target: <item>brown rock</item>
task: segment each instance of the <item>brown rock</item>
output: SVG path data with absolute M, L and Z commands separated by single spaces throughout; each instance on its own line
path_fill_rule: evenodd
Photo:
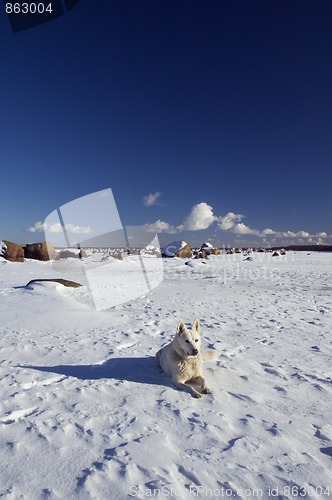
M 176 252 L 174 256 L 176 257 L 185 258 L 191 258 L 192 256 L 192 251 L 188 243 L 186 243 L 186 245 L 177 252 Z
M 201 246 L 199 251 L 204 251 L 207 255 L 211 255 L 213 248 L 212 244 L 204 242 Z
M 7 260 L 13 262 L 24 262 L 24 251 L 22 247 L 22 246 L 12 242 L 4 240 L 3 242 L 6 246 L 6 248 L 3 253 L 2 256 Z
M 76 288 L 82 286 L 82 285 L 76 282 L 69 280 L 58 278 L 54 278 L 56 279 L 34 279 L 29 281 L 26 286 L 29 286 L 31 283 L 38 282 L 46 281 L 51 282 L 56 282 L 61 284 L 67 287 L 72 287 Z
M 208 256 L 209 254 L 203 250 L 200 250 L 197 254 L 196 252 L 195 259 L 208 259 Z
M 188 243 L 187 242 L 179 241 L 174 241 L 165 247 L 162 254 L 163 257 L 171 257 L 190 258 L 193 256 L 192 251 Z
M 24 254 L 25 258 L 33 259 L 37 260 L 44 261 L 50 260 L 55 258 L 57 254 L 52 244 L 48 242 L 37 242 L 39 243 L 27 244 L 23 246 L 24 250 Z
M 213 245 L 209 243 L 205 243 L 205 241 L 201 246 L 200 251 L 204 251 L 207 255 L 220 255 L 221 253 L 221 252 L 220 248 L 213 247 Z
M 79 258 L 79 254 L 68 250 L 63 250 L 57 253 L 56 260 L 62 259 L 73 258 Z
M 86 252 L 82 249 L 79 249 L 81 250 L 77 253 L 73 252 L 69 250 L 63 250 L 57 253 L 56 260 L 62 259 L 73 258 L 86 258 L 87 256 Z
M 213 245 L 212 244 L 207 242 L 203 242 L 201 246 L 201 249 L 212 249 L 213 247 Z

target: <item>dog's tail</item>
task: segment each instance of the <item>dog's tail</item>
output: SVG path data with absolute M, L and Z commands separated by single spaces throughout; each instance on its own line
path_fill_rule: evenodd
M 212 360 L 218 359 L 217 358 L 217 352 L 214 350 L 211 350 L 207 351 L 202 351 L 202 353 L 201 353 L 203 361 Z

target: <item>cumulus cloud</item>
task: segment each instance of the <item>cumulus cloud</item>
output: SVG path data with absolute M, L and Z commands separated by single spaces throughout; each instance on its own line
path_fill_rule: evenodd
M 284 232 L 280 231 L 274 231 L 270 229 L 265 229 L 265 230 L 257 232 L 258 236 L 263 236 L 270 235 L 274 236 L 274 239 L 289 239 L 298 240 L 300 243 L 305 241 L 308 243 L 317 239 L 321 239 L 329 237 L 325 232 L 315 234 L 311 234 L 308 232 L 303 230 L 296 232 L 288 230 Z
M 321 232 L 316 234 L 312 234 L 303 230 L 297 232 L 293 231 L 276 231 L 269 227 L 262 230 L 250 227 L 242 222 L 244 215 L 230 212 L 220 216 L 215 216 L 213 212 L 213 208 L 204 201 L 193 206 L 189 214 L 184 220 L 182 224 L 177 226 L 173 226 L 167 222 L 158 220 L 152 224 L 146 224 L 143 226 L 147 232 L 155 232 L 174 233 L 184 231 L 194 231 L 205 230 L 209 228 L 215 223 L 220 230 L 238 235 L 250 235 L 262 238 L 262 241 L 277 241 L 282 239 L 286 239 L 293 242 L 308 242 L 314 241 L 322 243 L 324 239 L 332 237 L 325 232 Z
M 325 242 L 324 240 L 327 238 L 332 238 L 332 235 L 327 235 L 327 233 L 325 232 L 320 232 L 315 235 L 317 239 L 317 244 L 324 244 Z
M 34 225 L 28 228 L 25 229 L 29 232 L 35 233 L 33 232 L 39 232 L 44 231 L 44 225 L 41 221 L 37 221 Z
M 232 212 L 228 212 L 225 216 L 220 216 L 222 217 L 217 218 L 218 222 L 218 227 L 222 230 L 229 230 L 233 229 L 236 224 L 242 220 L 244 216 L 240 214 L 236 214 Z
M 57 234 L 61 234 L 63 231 L 63 229 L 60 223 L 54 223 L 52 224 L 44 224 L 44 229 L 50 233 Z
M 236 234 L 258 234 L 258 232 L 243 223 L 239 223 L 235 224 L 234 228 L 232 228 L 232 232 L 233 232 Z
M 191 212 L 184 221 L 183 225 L 183 229 L 188 230 L 200 230 L 207 229 L 217 218 L 213 214 L 212 207 L 206 203 L 203 202 L 193 206 Z
M 41 221 L 37 221 L 34 225 L 26 229 L 29 232 L 35 233 L 36 232 L 48 231 L 49 233 L 58 234 L 63 231 L 63 227 L 59 222 L 51 224 L 43 223 Z M 69 223 L 70 224 L 65 224 L 65 228 L 67 232 L 75 234 L 88 234 L 92 232 L 92 229 L 88 226 L 82 226 L 76 225 Z
M 276 233 L 277 232 L 269 228 L 264 229 L 262 232 L 261 230 L 261 234 L 262 236 L 269 235 L 275 235 Z
M 218 222 L 218 226 L 220 230 L 227 231 L 237 234 L 241 235 L 250 234 L 258 235 L 259 231 L 250 227 L 242 222 L 241 222 L 244 217 L 245 216 L 241 214 L 237 214 L 233 212 L 229 212 L 225 215 L 217 218 Z M 264 235 L 273 233 L 273 231 L 269 229 L 265 229 L 263 233 Z
M 154 193 L 151 193 L 143 197 L 143 202 L 146 207 L 150 207 L 155 205 L 159 205 L 158 200 L 162 193 L 158 191 Z
M 310 238 L 311 236 L 308 232 L 304 231 L 300 231 L 297 233 L 299 237 L 304 238 Z
M 286 232 L 279 232 L 278 231 L 277 236 L 288 238 L 291 238 L 296 237 L 296 233 L 292 231 L 288 231 Z
M 173 227 L 172 225 L 166 222 L 160 221 L 162 220 L 157 220 L 157 221 L 151 224 L 145 224 L 143 227 L 146 232 L 159 233 L 165 232 L 170 234 L 174 233 L 178 231 L 178 228 Z
M 82 226 L 71 224 L 65 224 L 65 227 L 68 232 L 75 234 L 88 234 L 92 232 L 92 229 L 88 226 Z

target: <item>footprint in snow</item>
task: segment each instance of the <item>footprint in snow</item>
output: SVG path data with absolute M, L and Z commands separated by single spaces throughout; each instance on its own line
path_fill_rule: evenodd
M 33 408 L 17 410 L 15 411 L 8 412 L 5 417 L 1 418 L 0 422 L 6 424 L 11 424 L 22 418 L 24 418 L 30 416 L 34 414 L 38 411 L 38 407 L 33 407 Z

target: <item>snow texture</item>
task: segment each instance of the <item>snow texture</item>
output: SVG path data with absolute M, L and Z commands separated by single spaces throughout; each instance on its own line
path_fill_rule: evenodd
M 23 263 L 0 262 L 0 314 L 1 336 L 0 361 L 0 498 L 33 500 L 51 499 L 196 498 L 291 498 L 324 499 L 332 496 L 332 344 L 331 295 L 332 254 L 288 252 L 286 256 L 252 253 L 253 261 L 245 261 L 242 254 L 211 256 L 204 266 L 193 260 L 190 267 L 181 259 L 165 259 L 163 283 L 142 297 L 99 312 L 95 309 L 88 282 L 83 280 L 80 266 L 73 261 L 70 271 L 56 273 L 50 262 L 27 261 Z M 213 392 L 198 400 L 174 388 L 155 362 L 155 353 L 172 338 L 181 317 L 188 324 L 198 317 L 201 324 L 203 349 L 216 349 L 217 360 L 204 363 L 204 374 Z M 24 286 L 30 279 L 59 277 L 84 283 L 81 288 L 66 288 L 56 283 L 42 282 Z

